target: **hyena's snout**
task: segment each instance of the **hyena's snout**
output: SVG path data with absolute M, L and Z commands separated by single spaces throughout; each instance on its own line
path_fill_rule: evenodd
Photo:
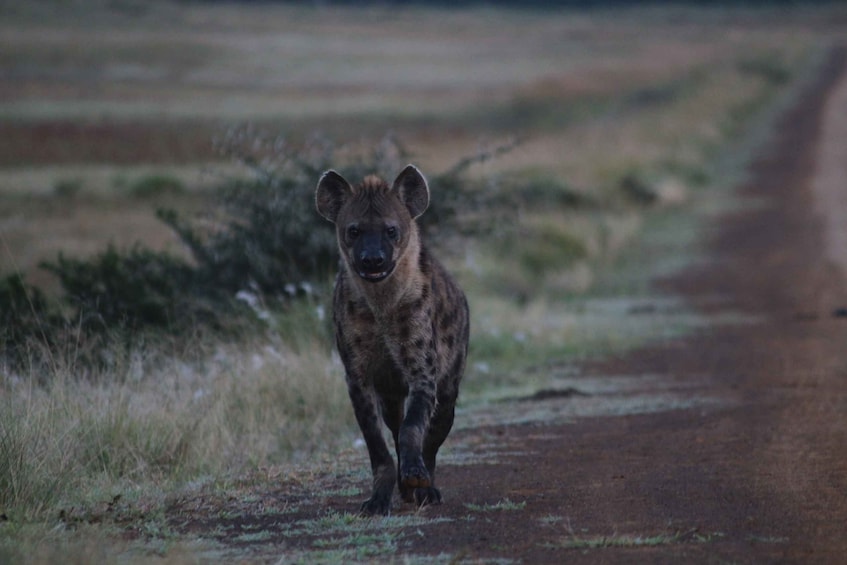
M 371 282 L 376 282 L 384 279 L 390 275 L 396 265 L 392 259 L 393 247 L 389 238 L 380 233 L 370 233 L 363 233 L 358 236 L 353 248 L 353 259 L 354 267 L 359 276 Z

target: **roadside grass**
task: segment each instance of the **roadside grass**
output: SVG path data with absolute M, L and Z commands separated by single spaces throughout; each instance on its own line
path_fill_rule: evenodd
M 512 511 L 523 510 L 526 506 L 526 502 L 514 502 L 507 498 L 492 504 L 482 504 L 482 505 L 470 503 L 465 503 L 464 506 L 469 510 L 475 512 L 485 512 Z
M 192 478 L 210 475 L 217 476 L 264 463 L 294 461 L 329 451 L 352 442 L 352 417 L 336 364 L 329 359 L 324 346 L 295 353 L 269 345 L 247 344 L 241 348 L 220 346 L 203 361 L 167 361 L 155 371 L 143 374 L 130 358 L 121 374 L 109 373 L 108 378 L 80 379 L 70 367 L 53 376 L 46 387 L 36 384 L 37 375 L 5 376 L 0 426 L 0 507 L 12 521 L 54 520 L 62 508 L 84 506 L 108 492 L 107 499 L 133 491 L 131 485 L 148 484 L 154 492 Z
M 473 179 L 490 179 L 491 194 L 517 200 L 488 238 L 445 243 L 448 261 L 470 296 L 473 318 L 471 358 L 461 401 L 469 421 L 485 422 L 497 400 L 575 385 L 568 368 L 583 359 L 621 353 L 647 341 L 672 339 L 702 323 L 681 305 L 650 293 L 649 277 L 669 273 L 697 260 L 695 241 L 727 182 L 724 155 L 809 60 L 816 40 L 786 27 L 716 43 L 708 20 L 693 39 L 666 22 L 643 34 L 642 20 L 592 14 L 561 18 L 484 9 L 458 12 L 446 21 L 439 11 L 406 10 L 379 25 L 405 34 L 410 23 L 427 30 L 398 52 L 385 47 L 405 45 L 394 34 L 371 46 L 356 38 L 376 28 L 366 13 L 332 10 L 200 8 L 192 5 L 179 12 L 183 22 L 209 21 L 225 30 L 235 49 L 193 30 L 185 38 L 191 49 L 173 61 L 159 49 L 150 60 L 142 56 L 160 34 L 149 31 L 150 12 L 128 46 L 108 34 L 95 34 L 93 47 L 80 47 L 87 28 L 67 30 L 73 49 L 52 61 L 34 38 L 18 44 L 10 65 L 28 58 L 48 76 L 87 61 L 113 79 L 121 67 L 100 59 L 118 41 L 117 58 L 133 66 L 137 82 L 108 79 L 95 99 L 65 92 L 0 104 L 0 116 L 18 120 L 87 119 L 101 112 L 118 121 L 142 117 L 148 125 L 177 116 L 234 119 L 253 117 L 290 126 L 297 136 L 317 123 L 349 140 L 393 126 L 409 126 L 410 150 L 436 171 L 484 140 L 518 133 L 524 139 L 513 152 L 468 170 Z M 106 374 L 95 375 L 77 364 L 73 351 L 57 355 L 51 374 L 3 374 L 0 380 L 0 559 L 19 562 L 89 562 L 157 556 L 170 563 L 195 562 L 197 554 L 223 559 L 292 538 L 314 539 L 310 550 L 291 554 L 292 560 L 328 562 L 402 558 L 405 538 L 423 533 L 430 518 L 414 515 L 364 521 L 345 513 L 295 519 L 296 508 L 265 508 L 238 489 L 244 474 L 263 486 L 285 478 L 308 484 L 321 465 L 358 439 L 338 360 L 332 354 L 326 301 L 301 301 L 272 319 L 265 333 L 225 343 L 187 340 L 151 364 L 144 349 L 127 352 Z M 81 165 L 3 170 L 0 210 L 1 270 L 27 271 L 40 286 L 54 284 L 33 266 L 61 249 L 79 256 L 98 252 L 105 241 L 170 249 L 177 241 L 151 212 L 163 202 L 187 212 L 200 210 L 207 195 L 192 163 L 169 167 L 140 164 L 129 167 Z M 174 495 L 205 493 L 210 488 L 220 528 L 194 539 L 170 522 Z M 570 537 L 557 546 L 570 549 L 652 546 L 698 541 L 693 533 L 649 536 Z M 280 73 L 280 52 L 292 49 L 304 63 L 291 87 L 267 82 Z M 355 479 L 367 483 L 366 457 L 359 448 L 354 457 L 336 461 L 332 470 L 358 469 Z M 493 505 L 467 505 L 470 512 L 521 511 L 526 505 L 505 499 Z M 315 496 L 359 497 L 358 486 L 333 486 Z M 63 45 L 62 35 L 48 25 L 40 32 L 53 44 Z M 229 21 L 261 32 L 251 44 Z M 244 516 L 263 519 L 264 528 L 234 526 Z M 292 43 L 274 43 L 281 29 L 294 32 Z M 502 45 L 524 45 L 519 56 L 505 56 Z M 248 510 L 227 507 L 228 497 L 240 497 Z M 541 405 L 528 419 L 555 418 Z M 315 80 L 330 76 L 331 87 L 314 91 Z M 465 57 L 451 62 L 444 51 L 465 50 Z M 325 33 L 302 34 L 304 20 Z M 514 17 L 538 31 L 528 37 Z M 257 72 L 232 73 L 238 62 Z M 27 34 L 3 35 L 12 44 Z M 446 457 L 459 465 L 464 454 Z
M 476 332 L 472 344 L 472 364 L 465 389 L 492 400 L 491 390 L 506 395 L 555 383 L 552 375 L 536 362 L 542 358 L 551 365 L 622 353 L 647 341 L 672 340 L 705 324 L 748 322 L 730 313 L 713 315 L 707 320 L 693 314 L 689 308 L 654 293 L 650 284 L 655 277 L 666 277 L 702 260 L 701 243 L 712 217 L 739 203 L 728 196 L 730 188 L 738 182 L 755 146 L 762 141 L 777 109 L 790 100 L 793 90 L 781 88 L 782 80 L 757 86 L 749 95 L 755 97 L 758 121 L 743 137 L 739 131 L 723 134 L 710 141 L 711 130 L 699 134 L 701 125 L 721 115 L 718 104 L 703 115 L 688 110 L 669 118 L 679 108 L 668 106 L 668 123 L 677 128 L 682 123 L 696 126 L 682 142 L 700 150 L 690 152 L 688 162 L 658 160 L 651 166 L 648 154 L 638 167 L 647 172 L 648 188 L 660 191 L 664 182 L 680 185 L 682 198 L 656 202 L 646 208 L 619 207 L 609 184 L 599 198 L 610 204 L 598 209 L 567 208 L 554 213 L 524 212 L 518 216 L 517 226 L 531 223 L 544 226 L 559 220 L 557 229 L 579 238 L 585 259 L 555 261 L 551 272 L 539 274 L 513 264 L 506 245 L 492 244 L 499 252 L 468 250 L 462 269 L 474 308 Z M 807 63 L 798 71 L 796 59 L 791 63 L 799 83 L 815 69 L 820 52 L 806 50 Z M 744 96 L 731 100 L 723 93 L 724 110 L 740 105 L 747 107 Z M 721 72 L 734 77 L 739 66 L 732 64 Z M 663 151 L 680 151 L 680 144 L 668 143 Z M 639 136 L 649 143 L 656 138 L 642 130 Z M 653 117 L 636 114 L 632 119 L 649 122 Z M 615 123 L 625 131 L 632 121 L 622 120 Z M 730 85 L 717 82 L 712 95 Z M 705 97 L 684 101 L 698 107 Z M 624 178 L 628 173 L 616 172 L 607 178 Z M 568 254 L 569 245 L 559 246 L 559 253 Z M 533 239 L 525 236 L 523 244 L 531 247 Z M 750 123 L 752 113 L 738 123 Z M 647 259 L 651 269 L 643 268 Z M 695 122 L 685 120 L 695 115 Z M 488 395 L 482 392 L 489 384 Z
M 424 530 L 427 526 L 449 522 L 449 518 L 429 518 L 416 514 L 365 519 L 355 514 L 335 512 L 327 512 L 320 517 L 247 523 L 248 516 L 232 516 L 230 526 L 220 526 L 214 536 L 229 546 L 229 555 L 233 558 L 249 554 L 251 545 L 269 543 L 277 548 L 277 554 L 288 562 L 303 562 L 334 563 L 370 561 L 375 558 L 393 560 L 403 549 L 410 537 L 426 536 Z M 422 562 L 431 562 L 432 557 L 404 555 L 403 559 L 413 563 Z M 213 544 L 215 540 L 207 539 L 207 543 Z
M 315 558 L 319 562 L 344 562 L 348 560 L 367 561 L 377 557 L 390 560 L 402 551 L 405 539 L 410 536 L 425 536 L 424 530 L 420 529 L 433 524 L 449 522 L 448 518 L 428 518 L 416 515 L 363 519 L 355 515 L 332 513 L 315 520 L 305 520 L 298 522 L 286 533 L 286 537 L 295 537 L 310 536 L 314 538 L 311 544 L 317 551 L 311 551 L 303 556 L 308 562 Z M 426 563 L 429 558 L 410 555 L 409 559 L 414 563 L 419 559 Z
M 587 535 L 586 531 L 577 533 L 569 519 L 556 515 L 548 515 L 539 519 L 539 523 L 546 528 L 558 528 L 563 526 L 567 533 L 567 537 L 558 542 L 544 544 L 544 547 L 553 549 L 577 550 L 584 552 L 613 548 L 645 548 L 694 543 L 709 543 L 726 536 L 722 532 L 703 533 L 697 528 L 686 530 L 676 530 L 658 533 L 653 535 L 623 534 L 616 533 L 609 535 Z
M 632 535 L 618 535 L 587 537 L 574 536 L 559 543 L 545 546 L 550 548 L 585 551 L 612 548 L 635 548 L 656 547 L 689 543 L 709 543 L 724 536 L 720 533 L 706 534 L 700 534 L 695 530 L 687 532 L 664 533 L 650 536 Z

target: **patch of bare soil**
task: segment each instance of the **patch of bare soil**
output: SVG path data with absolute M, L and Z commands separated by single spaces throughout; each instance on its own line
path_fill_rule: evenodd
M 586 367 L 586 375 L 658 375 L 722 402 L 652 413 L 579 419 L 567 424 L 504 425 L 456 431 L 448 443 L 468 446 L 478 459 L 443 464 L 438 478 L 446 503 L 420 511 L 421 523 L 412 523 L 392 538 L 398 555 L 446 555 L 472 561 L 503 559 L 527 563 L 842 562 L 847 554 L 847 321 L 847 283 L 826 252 L 828 243 L 811 181 L 819 164 L 822 117 L 828 96 L 845 75 L 847 49 L 835 49 L 820 74 L 778 124 L 770 143 L 755 161 L 740 194 L 763 204 L 721 217 L 714 231 L 710 262 L 657 284 L 668 292 L 683 295 L 706 316 L 729 307 L 757 322 L 718 326 L 694 336 Z M 330 477 L 321 492 L 283 488 L 265 498 L 281 510 L 269 516 L 248 512 L 228 521 L 203 514 L 196 499 L 174 504 L 171 521 L 183 532 L 207 533 L 217 528 L 216 540 L 230 547 L 238 543 L 231 532 L 244 530 L 244 524 L 267 533 L 251 547 L 255 557 L 316 548 L 321 532 L 304 526 L 309 518 L 354 511 L 364 494 L 331 491 L 352 484 L 368 489 L 366 476 Z M 578 394 L 542 401 L 578 404 L 587 400 Z M 841 160 L 847 163 L 847 139 L 840 139 Z M 292 524 L 300 524 L 300 534 L 291 536 Z M 410 516 L 411 510 L 398 507 L 399 516 Z M 843 191 L 844 182 L 829 185 Z
M 222 128 L 211 123 L 189 122 L 173 124 L 134 122 L 115 122 L 107 121 L 84 123 L 70 121 L 0 122 L 0 167 L 9 167 L 90 163 L 129 164 L 176 164 L 220 160 L 221 156 L 214 150 L 212 139 L 222 133 Z

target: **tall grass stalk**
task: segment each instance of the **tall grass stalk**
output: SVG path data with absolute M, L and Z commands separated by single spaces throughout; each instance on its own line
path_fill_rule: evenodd
M 61 369 L 42 387 L 37 374 L 0 379 L 0 509 L 11 521 L 23 523 L 57 516 L 64 507 L 92 504 L 94 498 L 120 495 L 129 485 L 147 485 L 152 488 L 169 488 L 196 476 L 238 472 L 257 464 L 283 463 L 333 449 L 351 441 L 353 424 L 340 371 L 323 344 L 316 341 L 308 348 L 303 342 L 295 353 L 269 340 L 255 341 L 244 347 L 220 347 L 209 359 L 196 363 L 170 361 L 143 375 L 129 367 L 104 379 L 77 378 L 69 368 Z
M 65 492 L 71 492 L 77 485 L 77 473 L 73 442 L 76 431 L 75 426 L 69 422 L 59 425 L 61 418 L 56 417 L 61 409 L 53 396 L 38 389 L 26 387 L 21 391 L 4 395 L 0 412 L 0 508 L 8 515 L 26 520 L 38 518 L 55 505 Z

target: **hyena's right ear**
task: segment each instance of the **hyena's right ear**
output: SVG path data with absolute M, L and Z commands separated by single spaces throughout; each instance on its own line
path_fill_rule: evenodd
M 340 175 L 333 170 L 328 170 L 321 176 L 316 189 L 316 207 L 319 214 L 328 220 L 334 223 L 343 205 L 352 192 L 352 188 L 348 182 Z

